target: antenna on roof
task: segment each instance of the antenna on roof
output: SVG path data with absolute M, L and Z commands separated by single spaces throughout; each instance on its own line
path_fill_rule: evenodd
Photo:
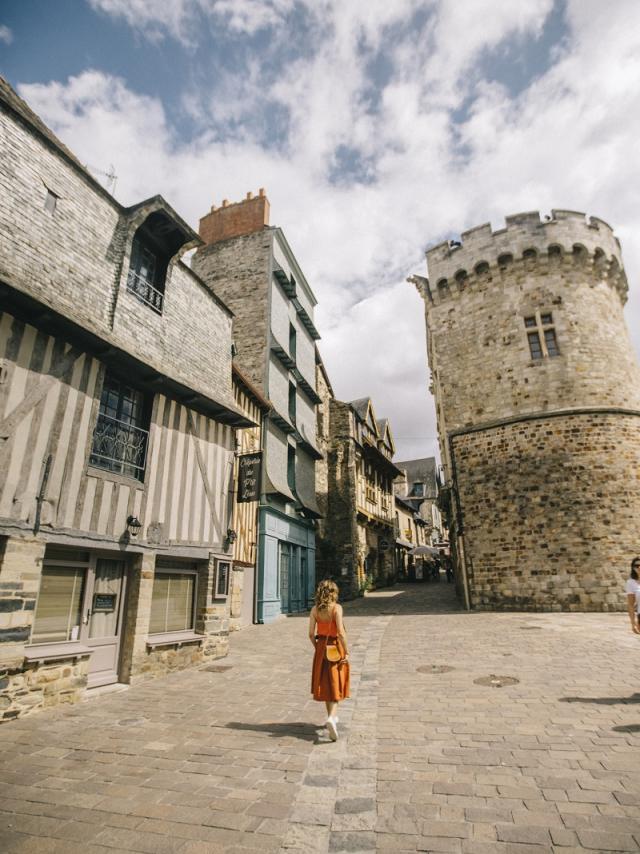
M 115 168 L 113 164 L 110 164 L 108 173 L 89 164 L 85 164 L 85 168 L 93 172 L 101 175 L 107 178 L 107 182 L 106 189 L 114 196 L 117 180 L 117 176 L 115 173 Z

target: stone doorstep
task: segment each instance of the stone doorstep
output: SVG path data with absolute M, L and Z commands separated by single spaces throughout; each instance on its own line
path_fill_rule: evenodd
M 82 699 L 83 702 L 98 698 L 104 695 L 123 692 L 129 690 L 130 686 L 129 684 L 116 682 L 109 684 L 86 689 Z

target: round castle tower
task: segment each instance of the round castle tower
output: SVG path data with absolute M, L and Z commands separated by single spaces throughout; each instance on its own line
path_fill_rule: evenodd
M 414 278 L 426 305 L 428 351 L 446 481 L 452 488 L 453 533 L 458 543 L 458 563 L 473 608 L 539 610 L 618 610 L 626 607 L 623 585 L 631 558 L 640 552 L 640 372 L 622 314 L 628 290 L 618 241 L 605 221 L 570 211 L 555 210 L 542 222 L 537 212 L 506 217 L 506 228 L 493 232 L 487 223 L 462 234 L 461 244 L 447 242 L 427 250 L 429 280 Z

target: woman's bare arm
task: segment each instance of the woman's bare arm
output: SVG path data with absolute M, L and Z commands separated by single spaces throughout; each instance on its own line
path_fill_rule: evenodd
M 343 621 L 343 610 L 341 605 L 336 604 L 334 613 L 338 637 L 342 643 L 346 657 L 348 656 L 348 652 L 346 632 Z
M 630 618 L 632 630 L 635 634 L 640 634 L 640 627 L 638 626 L 638 622 L 636 614 L 636 595 L 633 593 L 629 593 L 627 596 L 628 613 Z
M 316 642 L 315 639 L 316 617 L 316 607 L 314 606 L 310 613 L 308 634 L 309 632 L 309 638 L 315 649 Z

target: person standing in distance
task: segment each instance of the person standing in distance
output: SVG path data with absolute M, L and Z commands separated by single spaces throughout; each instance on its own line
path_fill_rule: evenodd
M 631 572 L 625 586 L 625 590 L 627 598 L 627 607 L 633 633 L 640 634 L 640 583 L 639 579 L 640 561 L 640 557 L 635 557 L 631 563 Z
M 314 648 L 311 690 L 315 700 L 325 702 L 327 713 L 326 727 L 331 741 L 336 741 L 338 737 L 337 725 L 339 720 L 337 715 L 338 703 L 349 697 L 350 677 L 349 657 L 346 633 L 343 621 L 343 608 L 338 602 L 339 591 L 337 585 L 332 580 L 323 580 L 318 585 L 315 596 L 315 604 L 310 613 L 309 626 L 309 638 Z

